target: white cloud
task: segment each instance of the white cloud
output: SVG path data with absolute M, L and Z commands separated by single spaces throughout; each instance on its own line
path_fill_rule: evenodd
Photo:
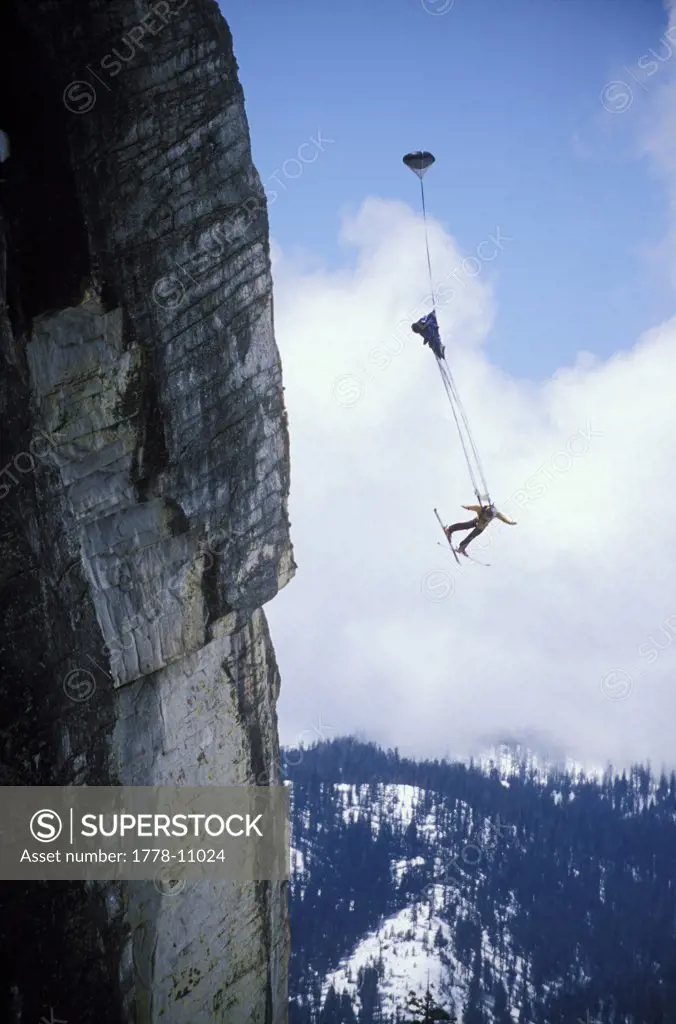
M 447 280 L 438 314 L 449 358 L 484 464 L 493 499 L 519 523 L 517 527 L 494 523 L 470 551 L 492 564 L 487 568 L 465 563 L 457 570 L 431 510 L 437 506 L 446 522 L 470 517 L 459 506 L 473 497 L 450 411 L 433 357 L 408 325 L 430 307 L 421 220 L 405 205 L 372 198 L 346 216 L 341 239 L 357 251 L 351 270 L 332 273 L 295 263 L 273 248 L 276 332 L 282 354 L 291 434 L 291 521 L 299 574 L 268 609 L 282 673 L 282 741 L 290 743 L 320 718 L 334 734 L 363 730 L 377 741 L 418 757 L 477 752 L 488 740 L 529 735 L 559 744 L 572 756 L 592 762 L 649 758 L 676 763 L 672 724 L 676 716 L 676 600 L 672 563 L 676 541 L 676 317 L 642 336 L 631 351 L 602 362 L 585 353 L 541 384 L 511 378 L 489 362 L 483 346 L 494 316 L 491 281 L 500 271 L 502 252 L 487 244 L 479 252 L 486 258 L 469 263 L 439 223 L 429 225 L 436 281 Z M 676 194 L 675 132 L 652 132 L 651 153 Z M 487 224 L 485 239 L 499 237 L 496 225 Z

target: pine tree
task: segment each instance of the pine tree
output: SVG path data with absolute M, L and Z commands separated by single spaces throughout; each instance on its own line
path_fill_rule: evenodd
M 360 971 L 361 979 L 359 990 L 359 996 L 361 1007 L 358 1020 L 360 1024 L 380 1024 L 382 1017 L 381 997 L 378 988 L 378 977 L 376 969 L 368 966 L 364 971 Z
M 532 1021 L 533 1013 L 530 1005 L 530 1001 L 527 995 L 524 995 L 518 1019 L 518 1024 L 528 1024 Z
M 479 975 L 476 969 L 476 961 L 475 963 L 475 972 L 470 983 L 468 999 L 463 1015 L 462 1024 L 485 1024 L 485 1018 L 482 1007 Z
M 347 992 L 344 991 L 340 999 L 340 1024 L 357 1024 L 357 1019 L 355 1014 L 352 1000 Z
M 458 1019 L 437 1004 L 433 999 L 429 983 L 425 995 L 421 997 L 415 994 L 413 990 L 409 991 L 406 1004 L 406 1009 L 408 1016 L 406 1024 L 431 1024 L 436 1021 L 442 1021 L 451 1022 Z
M 480 1004 L 475 998 L 470 998 L 468 1001 L 463 1014 L 462 1024 L 485 1024 L 485 1017 Z
M 494 1004 L 493 1008 L 494 1024 L 512 1024 L 512 1018 L 508 1008 L 507 996 L 504 985 L 502 981 L 498 981 L 495 986 L 494 997 Z
M 318 1018 L 318 1024 L 341 1024 L 341 1015 L 340 1002 L 333 985 L 331 985 L 328 991 L 322 1008 Z

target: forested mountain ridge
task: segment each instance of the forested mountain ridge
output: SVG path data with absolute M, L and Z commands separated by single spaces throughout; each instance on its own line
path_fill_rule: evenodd
M 504 1024 L 509 1021 L 551 1024 L 598 1020 L 608 1024 L 676 1024 L 676 905 L 674 887 L 676 856 L 676 775 L 653 777 L 650 767 L 638 766 L 619 776 L 610 769 L 600 778 L 558 769 L 540 771 L 523 763 L 509 772 L 452 762 L 416 762 L 348 738 L 286 753 L 286 777 L 291 786 L 294 871 L 290 887 L 292 950 L 290 986 L 292 1024 L 386 1024 L 401 1018 L 407 989 L 424 990 L 429 980 L 439 1002 L 466 1024 Z

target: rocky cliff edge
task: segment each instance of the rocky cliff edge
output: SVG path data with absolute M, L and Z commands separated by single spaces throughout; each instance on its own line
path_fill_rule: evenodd
M 214 0 L 170 0 L 149 5 L 131 0 L 8 0 L 0 14 L 0 126 L 9 136 L 12 156 L 0 166 L 0 591 L 2 640 L 1 765 L 3 785 L 224 785 L 280 781 L 276 709 L 279 677 L 262 607 L 295 572 L 288 522 L 289 453 L 280 361 L 274 337 L 267 212 L 261 181 L 252 163 L 248 129 L 230 34 Z M 173 896 L 148 883 L 1 883 L 2 1019 L 29 1022 L 51 1017 L 72 1022 L 207 1022 L 279 1024 L 286 1020 L 288 941 L 285 883 L 198 883 Z

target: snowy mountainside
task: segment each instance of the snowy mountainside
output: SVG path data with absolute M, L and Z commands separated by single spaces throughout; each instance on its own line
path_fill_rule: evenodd
M 326 979 L 323 994 L 324 998 L 332 985 L 337 993 L 348 992 L 357 1011 L 363 1010 L 357 983 L 360 970 L 371 967 L 379 971 L 382 1006 L 385 1013 L 392 1016 L 403 1006 L 410 990 L 423 995 L 429 984 L 448 1001 L 449 996 L 456 1005 L 465 997 L 465 986 L 449 985 L 446 979 L 445 965 L 439 954 L 451 944 L 451 928 L 427 905 L 413 903 L 410 907 L 386 919 L 379 929 L 362 940 L 337 971 L 329 973 Z
M 429 987 L 437 994 L 439 1003 L 459 1014 L 471 999 L 472 968 L 454 953 L 452 926 L 436 911 L 450 898 L 457 901 L 465 920 L 471 920 L 472 905 L 450 886 L 435 886 L 429 901 L 414 901 L 405 909 L 385 919 L 379 928 L 367 936 L 341 964 L 339 969 L 327 975 L 322 994 L 324 999 L 331 985 L 338 994 L 347 991 L 357 1012 L 364 1009 L 358 986 L 359 972 L 371 967 L 377 970 L 383 1015 L 394 1019 L 403 1006 L 410 990 L 422 997 Z M 493 947 L 489 936 L 482 934 L 482 955 L 496 963 L 502 973 L 512 972 L 516 980 L 523 984 L 522 963 L 508 947 L 499 951 Z
M 430 984 L 446 1004 L 460 1012 L 470 997 L 472 965 L 467 955 L 457 955 L 453 946 L 452 922 L 476 920 L 472 900 L 465 891 L 471 879 L 477 884 L 476 869 L 482 859 L 488 861 L 501 835 L 512 833 L 510 827 L 475 813 L 466 801 L 458 801 L 455 808 L 466 842 L 452 844 L 452 820 L 440 810 L 434 794 L 417 786 L 390 783 L 362 784 L 335 783 L 330 786 L 333 806 L 339 809 L 341 820 L 348 826 L 364 822 L 375 838 L 384 824 L 408 842 L 425 848 L 427 854 L 390 859 L 387 874 L 400 891 L 411 894 L 399 911 L 380 917 L 376 926 L 341 959 L 336 969 L 327 972 L 322 982 L 322 1001 L 332 986 L 338 995 L 347 991 L 358 1014 L 364 1010 L 358 983 L 361 970 L 376 969 L 383 1014 L 394 1017 L 411 990 L 422 996 Z M 516 982 L 521 980 L 521 965 L 504 934 L 500 950 L 494 947 L 488 934 L 480 936 L 484 959 L 495 961 L 501 972 L 511 972 Z M 310 838 L 303 851 L 293 847 L 294 879 L 303 893 L 313 865 L 323 858 Z M 434 881 L 423 885 L 420 868 L 428 868 Z M 502 908 L 506 921 L 509 910 Z
M 293 865 L 289 891 L 292 936 L 290 1024 L 391 1024 L 411 1018 L 404 1014 L 408 991 L 423 994 L 429 983 L 435 1000 L 464 1024 L 566 1024 L 598 1017 L 606 1024 L 676 1024 L 676 887 L 672 879 L 676 852 L 676 776 L 653 778 L 649 770 L 637 765 L 628 775 L 593 777 L 576 769 L 532 770 L 526 764 L 478 767 L 458 762 L 413 762 L 346 738 L 312 748 L 286 772 L 291 788 Z M 649 1014 L 657 1005 L 663 1016 Z
M 419 787 L 402 784 L 353 785 L 338 782 L 333 787 L 335 793 L 339 795 L 342 803 L 344 820 L 349 824 L 367 818 L 376 834 L 383 819 L 404 828 L 409 827 L 415 816 L 419 827 L 434 842 L 437 838 L 435 816 L 425 812 L 432 803 L 431 798 Z M 419 810 L 424 816 L 424 822 L 420 824 Z M 368 795 L 372 798 L 367 804 L 365 799 Z

